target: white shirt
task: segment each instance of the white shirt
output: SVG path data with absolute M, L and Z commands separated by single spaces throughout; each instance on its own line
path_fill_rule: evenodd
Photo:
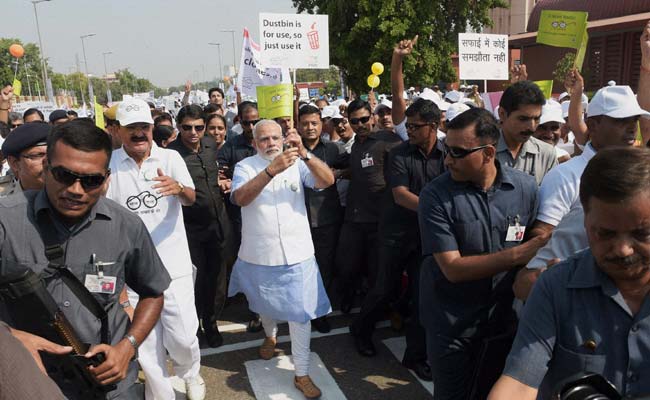
M 295 164 L 273 178 L 250 204 L 241 208 L 242 224 L 242 238 L 238 256 L 242 260 L 253 264 L 270 266 L 291 265 L 307 260 L 315 255 L 306 210 L 303 185 L 313 189 L 315 182 L 312 174 L 302 160 L 298 160 Z M 264 170 L 271 163 L 257 154 L 237 163 L 234 170 L 231 188 L 233 193 Z
M 404 120 L 398 124 L 394 125 L 394 129 L 395 133 L 399 135 L 400 138 L 404 141 L 405 141 L 409 140 L 408 133 L 405 125 L 407 120 L 405 117 Z
M 150 187 L 159 182 L 151 180 L 157 175 L 157 168 L 161 169 L 165 175 L 169 176 L 186 187 L 194 189 L 194 185 L 185 163 L 179 153 L 173 150 L 162 149 L 153 142 L 150 157 L 144 160 L 140 168 L 132 158 L 121 148 L 113 151 L 110 166 L 111 171 L 109 187 L 106 196 L 138 215 L 144 222 L 150 234 L 160 256 L 172 279 L 192 274 L 192 266 L 183 219 L 181 202 L 177 196 L 167 196 L 163 197 Z
M 559 159 L 565 156 L 570 156 L 570 154 L 565 150 L 561 148 L 556 145 L 554 148 L 555 148 L 556 156 Z
M 589 160 L 596 154 L 591 144 L 588 144 L 581 155 L 574 158 L 550 170 L 544 177 L 539 189 L 539 210 L 537 215 L 537 219 L 550 225 L 557 226 L 565 215 L 574 207 L 580 207 L 579 194 L 579 189 L 581 176 Z
M 537 252 L 534 258 L 530 260 L 526 267 L 530 269 L 540 269 L 547 266 L 547 262 L 555 258 L 564 260 L 581 250 L 589 246 L 586 233 L 584 226 L 584 213 L 582 207 L 574 207 L 568 214 L 564 216 L 560 222 L 555 228 L 549 241 L 541 248 Z

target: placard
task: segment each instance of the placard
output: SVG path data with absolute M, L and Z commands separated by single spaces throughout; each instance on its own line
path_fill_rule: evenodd
M 557 47 L 567 47 L 576 49 L 580 48 L 585 37 L 588 16 L 588 12 L 576 11 L 542 10 L 538 30 L 536 43 L 539 43 Z
M 329 38 L 328 15 L 298 14 L 287 14 L 259 13 L 259 19 L 261 42 L 261 61 L 263 65 L 274 66 L 279 66 L 287 68 L 316 69 L 329 69 Z
M 245 95 L 253 97 L 257 96 L 256 87 L 261 86 L 268 86 L 291 82 L 289 71 L 287 68 L 273 67 L 268 67 L 262 64 L 260 60 L 260 47 L 250 36 L 248 29 L 244 28 L 244 37 L 242 47 L 239 71 L 237 86 L 240 92 Z
M 257 86 L 256 89 L 257 94 L 259 117 L 265 119 L 273 119 L 283 117 L 293 117 L 293 86 L 290 84 L 277 84 L 279 85 L 267 86 Z
M 509 80 L 508 36 L 495 34 L 464 33 L 460 33 L 458 41 L 459 55 L 459 74 L 461 80 Z

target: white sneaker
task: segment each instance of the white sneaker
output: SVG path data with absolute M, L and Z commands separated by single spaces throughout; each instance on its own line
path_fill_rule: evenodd
M 205 383 L 203 379 L 200 375 L 185 380 L 186 396 L 188 400 L 204 400 L 206 392 Z

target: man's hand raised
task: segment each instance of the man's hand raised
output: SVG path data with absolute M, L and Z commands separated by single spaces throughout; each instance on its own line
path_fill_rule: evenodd
M 514 65 L 511 69 L 511 81 L 510 79 L 511 84 L 528 79 L 527 69 L 525 64 L 520 64 L 522 65 Z
M 275 158 L 267 168 L 267 169 L 271 175 L 275 176 L 293 165 L 299 157 L 299 149 L 296 147 L 291 147 L 286 150 Z
M 417 35 L 412 39 L 408 39 L 402 40 L 395 46 L 393 54 L 403 57 L 412 53 L 414 47 L 417 43 L 419 35 Z
M 564 85 L 568 93 L 572 96 L 582 96 L 584 89 L 584 80 L 577 68 L 572 68 L 567 74 L 565 78 Z

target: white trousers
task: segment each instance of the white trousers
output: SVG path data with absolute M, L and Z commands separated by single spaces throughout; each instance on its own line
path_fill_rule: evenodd
M 200 352 L 198 340 L 196 334 L 199 326 L 194 297 L 194 287 L 192 274 L 172 280 L 169 287 L 164 293 L 164 305 L 159 320 L 139 348 L 139 355 L 138 360 L 146 378 L 145 387 L 145 400 L 175 400 L 175 394 L 169 376 L 166 358 L 166 351 L 168 352 L 176 375 L 184 379 L 193 378 L 199 374 L 200 366 Z M 129 288 L 129 301 L 135 308 L 139 296 Z
M 311 331 L 311 322 L 301 323 L 288 321 L 291 341 L 291 348 L 296 376 L 304 376 L 309 375 L 310 347 Z M 277 337 L 277 324 L 278 321 L 264 315 L 260 315 L 263 325 L 265 333 L 267 337 Z

